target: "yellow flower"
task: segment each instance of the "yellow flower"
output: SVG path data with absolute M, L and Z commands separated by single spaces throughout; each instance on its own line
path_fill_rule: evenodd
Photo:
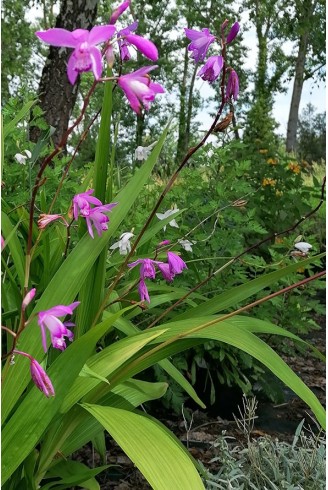
M 259 149 L 259 153 L 264 154 L 268 153 L 268 149 Z
M 267 161 L 267 163 L 272 165 L 276 165 L 278 161 L 277 159 L 269 158 Z
M 281 196 L 283 195 L 283 192 L 279 190 L 276 190 L 276 196 L 280 197 Z
M 291 162 L 288 164 L 288 168 L 293 172 L 296 174 L 299 174 L 301 172 L 301 168 L 297 163 Z
M 262 185 L 262 187 L 269 186 L 270 186 L 274 187 L 277 181 L 275 179 L 267 178 L 263 178 Z

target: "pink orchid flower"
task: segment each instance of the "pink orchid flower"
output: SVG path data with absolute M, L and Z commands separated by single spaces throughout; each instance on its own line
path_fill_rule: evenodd
M 208 81 L 211 83 L 215 81 L 218 77 L 220 73 L 224 63 L 223 57 L 221 56 L 212 56 L 210 57 L 209 57 L 205 64 L 199 71 L 197 75 L 201 77 L 203 80 Z
M 151 102 L 154 101 L 156 94 L 165 92 L 164 88 L 159 84 L 151 82 L 148 73 L 157 67 L 156 65 L 154 66 L 149 66 L 141 68 L 136 71 L 119 77 L 118 80 L 118 84 L 122 89 L 127 97 L 131 107 L 137 114 L 140 114 L 142 105 L 148 110 Z
M 46 397 L 55 396 L 55 392 L 51 381 L 45 371 L 39 363 L 32 356 L 27 353 L 18 350 L 14 350 L 14 354 L 20 354 L 26 357 L 30 360 L 30 371 L 32 379 L 37 388 L 44 393 Z
M 229 100 L 232 96 L 236 102 L 239 92 L 239 81 L 237 73 L 232 69 L 230 72 L 229 78 L 227 83 L 226 92 L 226 100 Z
M 108 230 L 108 226 L 107 224 L 109 221 L 109 217 L 102 213 L 111 211 L 118 203 L 112 203 L 110 204 L 102 205 L 91 209 L 88 216 L 85 217 L 87 224 L 88 231 L 91 237 L 94 238 L 93 230 L 92 225 L 94 226 L 99 236 L 101 236 L 103 232 Z
M 149 303 L 150 303 L 150 299 L 147 287 L 144 280 L 141 279 L 139 283 L 138 290 L 140 297 L 141 301 L 146 301 Z
M 60 219 L 62 220 L 67 227 L 69 226 L 67 222 L 61 215 L 55 214 L 52 215 L 48 214 L 41 214 L 38 221 L 38 228 L 40 229 L 44 229 L 47 225 L 53 221 Z
M 67 70 L 68 79 L 73 86 L 74 85 L 79 73 L 92 71 L 96 80 L 100 78 L 103 70 L 102 59 L 102 55 L 97 45 L 110 39 L 114 34 L 116 30 L 115 26 L 111 25 L 95 26 L 90 31 L 83 29 L 77 29 L 71 32 L 61 28 L 52 28 L 45 31 L 40 31 L 36 32 L 36 36 L 46 43 L 53 46 L 75 48 L 68 61 Z
M 192 41 L 188 46 L 188 50 L 192 52 L 192 57 L 196 63 L 203 61 L 207 53 L 209 47 L 211 43 L 215 40 L 215 36 L 211 34 L 208 28 L 205 28 L 200 31 L 195 30 L 187 28 L 185 28 L 185 33 L 188 38 Z
M 170 270 L 170 271 L 173 276 L 181 273 L 183 269 L 187 268 L 187 266 L 185 262 L 176 254 L 172 252 L 167 252 L 168 262 Z
M 73 211 L 74 219 L 77 221 L 79 214 L 84 217 L 89 216 L 91 208 L 89 204 L 94 204 L 98 206 L 103 204 L 98 198 L 90 195 L 94 193 L 94 189 L 91 189 L 85 192 L 75 195 L 73 199 Z
M 68 322 L 63 322 L 57 317 L 60 317 L 73 314 L 73 311 L 81 302 L 75 302 L 67 306 L 63 305 L 58 305 L 47 310 L 38 313 L 38 323 L 41 329 L 42 339 L 42 344 L 45 352 L 47 352 L 46 327 L 49 331 L 53 347 L 62 350 L 66 349 L 65 337 L 72 341 L 74 336 L 72 332 L 66 327 L 70 326 L 74 326 L 74 323 Z

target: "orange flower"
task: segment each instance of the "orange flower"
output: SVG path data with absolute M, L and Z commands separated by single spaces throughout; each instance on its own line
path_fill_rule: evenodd
M 301 168 L 297 163 L 291 162 L 288 164 L 288 168 L 293 172 L 296 174 L 299 174 L 301 172 Z
M 275 179 L 267 178 L 263 178 L 262 185 L 262 187 L 270 186 L 274 187 L 277 181 Z

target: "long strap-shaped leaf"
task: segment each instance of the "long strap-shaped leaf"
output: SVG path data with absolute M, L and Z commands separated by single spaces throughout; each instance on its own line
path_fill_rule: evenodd
M 158 143 L 145 163 L 132 178 L 116 198 L 118 205 L 111 214 L 111 219 L 109 230 L 100 237 L 96 236 L 93 241 L 87 233 L 69 255 L 55 275 L 40 299 L 32 314 L 49 308 L 58 304 L 69 304 L 75 299 L 92 266 L 108 240 L 115 232 L 136 200 L 143 186 L 147 181 L 156 163 L 167 134 L 168 128 L 166 128 Z M 11 369 L 3 381 L 2 394 L 3 403 L 2 408 L 2 420 L 5 420 L 30 380 L 29 373 L 24 363 L 18 360 L 13 373 Z M 43 355 L 39 329 L 37 321 L 33 320 L 20 339 L 19 349 L 29 353 L 39 360 Z M 15 385 L 15 390 L 11 389 Z
M 298 268 L 306 266 L 325 256 L 325 252 L 308 258 L 302 261 L 293 263 L 293 264 L 268 274 L 261 275 L 260 277 L 247 282 L 239 286 L 233 288 L 212 298 L 192 309 L 189 309 L 181 314 L 175 316 L 173 321 L 178 321 L 187 318 L 205 316 L 218 313 L 239 303 L 257 293 L 266 287 L 276 282 L 280 279 L 296 271 Z
M 156 420 L 141 413 L 128 411 L 120 409 L 95 405 L 83 404 L 83 407 L 95 417 L 111 435 L 140 470 L 154 490 L 166 490 L 170 489 L 189 490 L 204 490 L 204 486 L 192 460 L 180 442 L 173 434 L 169 434 L 166 428 Z

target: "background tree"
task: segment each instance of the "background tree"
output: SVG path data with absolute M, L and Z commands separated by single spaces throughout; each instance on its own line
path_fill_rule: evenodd
M 60 142 L 63 134 L 67 129 L 69 121 L 76 99 L 78 91 L 79 79 L 75 85 L 71 85 L 67 77 L 66 68 L 67 60 L 72 51 L 67 49 L 59 49 L 50 45 L 49 52 L 42 73 L 39 85 L 38 94 L 41 108 L 44 110 L 46 122 L 56 129 L 52 139 L 56 145 Z M 97 5 L 100 0 L 62 0 L 60 7 L 60 11 L 57 17 L 55 27 L 59 28 L 63 28 L 71 31 L 78 28 L 86 29 L 90 30 L 95 22 L 97 11 Z M 40 131 L 36 126 L 31 129 L 30 137 L 32 141 L 37 141 Z M 60 106 L 61 110 L 57 111 Z
M 298 117 L 300 103 L 304 81 L 315 76 L 319 78 L 323 77 L 323 68 L 325 64 L 325 21 L 326 15 L 325 2 L 321 0 L 305 0 L 301 1 L 296 1 L 293 10 L 291 7 L 285 14 L 285 19 L 287 16 L 287 27 L 292 37 L 297 37 L 297 55 L 292 63 L 292 67 L 294 79 L 293 90 L 288 121 L 287 131 L 286 148 L 288 152 L 295 150 L 296 146 L 296 141 Z
M 317 113 L 315 108 L 310 102 L 303 111 L 298 121 L 297 144 L 297 152 L 301 158 L 305 160 L 309 163 L 317 162 L 319 163 L 325 159 L 326 155 L 326 112 Z

